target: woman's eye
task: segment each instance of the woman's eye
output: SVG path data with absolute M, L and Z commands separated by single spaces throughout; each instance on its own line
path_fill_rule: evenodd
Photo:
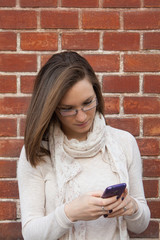
M 87 105 L 91 103 L 93 101 L 91 100 L 86 102 L 85 101 L 84 105 Z
M 62 108 L 59 110 L 66 111 L 72 110 L 72 108 Z

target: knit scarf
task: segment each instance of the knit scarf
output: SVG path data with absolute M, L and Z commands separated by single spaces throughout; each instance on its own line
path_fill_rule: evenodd
M 110 155 L 111 162 L 110 163 L 114 171 L 116 168 L 116 172 L 120 172 L 120 178 L 121 182 L 127 182 L 128 178 L 126 172 L 121 165 L 124 161 L 124 157 L 122 152 L 112 138 L 112 136 L 107 136 L 104 116 L 97 112 L 95 117 L 91 131 L 89 132 L 85 141 L 79 141 L 75 139 L 68 140 L 61 129 L 58 123 L 55 126 L 51 125 L 50 129 L 49 140 L 49 146 L 51 157 L 51 159 L 56 176 L 57 183 L 56 204 L 57 207 L 67 202 L 71 201 L 80 195 L 80 188 L 76 180 L 76 177 L 82 170 L 80 163 L 75 159 L 78 158 L 91 157 L 96 155 L 100 151 L 102 151 L 103 155 L 107 148 L 107 150 Z M 76 240 L 85 240 L 85 221 L 78 221 L 73 224 L 75 225 L 69 231 L 68 235 L 61 238 L 61 239 Z M 117 163 L 121 160 L 121 164 Z M 112 141 L 109 141 L 111 137 Z

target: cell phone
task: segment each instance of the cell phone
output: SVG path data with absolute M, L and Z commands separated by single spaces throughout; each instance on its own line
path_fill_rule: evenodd
M 124 191 L 126 187 L 126 183 L 119 183 L 121 184 L 112 185 L 106 188 L 102 196 L 102 198 L 108 198 L 114 196 L 118 196 L 120 197 Z

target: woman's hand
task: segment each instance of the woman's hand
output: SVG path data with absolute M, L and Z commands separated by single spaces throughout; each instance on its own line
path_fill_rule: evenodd
M 136 201 L 130 196 L 129 195 L 126 189 L 123 195 L 122 195 L 118 201 L 119 202 L 118 206 L 115 207 L 114 205 L 111 205 L 108 207 L 112 208 L 112 213 L 108 215 L 109 218 L 122 216 L 126 216 L 129 215 L 127 216 L 134 214 L 138 210 L 138 206 Z
M 65 212 L 67 216 L 72 222 L 80 220 L 87 221 L 96 219 L 103 215 L 109 218 L 127 215 L 131 215 L 135 213 L 138 209 L 138 206 L 136 202 L 133 198 L 129 196 L 127 191 L 126 189 L 124 193 L 118 200 L 116 196 L 108 198 L 105 199 L 101 198 L 103 192 L 99 191 L 100 192 L 92 192 L 85 195 L 83 195 L 77 198 L 71 202 L 65 204 Z
M 108 210 L 111 210 L 109 206 L 113 206 L 114 208 L 118 207 L 119 203 L 117 200 L 117 196 L 116 196 L 109 198 L 104 199 L 102 198 L 101 197 L 103 193 L 104 192 L 100 191 L 98 192 L 92 192 L 85 195 L 83 195 L 66 204 L 65 205 L 65 212 L 68 218 L 72 221 L 76 221 L 81 220 L 86 221 L 90 220 L 94 220 L 98 218 L 103 215 L 108 213 Z

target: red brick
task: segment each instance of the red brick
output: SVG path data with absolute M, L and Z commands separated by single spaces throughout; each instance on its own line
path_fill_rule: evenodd
M 144 136 L 160 136 L 160 118 L 156 117 L 158 118 L 154 118 L 149 117 L 145 118 L 144 117 L 143 124 L 143 132 Z
M 22 119 L 20 119 L 20 136 L 24 136 L 25 130 L 26 119 L 24 118 Z
M 119 113 L 119 98 L 117 97 L 104 97 L 105 107 L 105 114 L 115 114 Z
M 143 181 L 145 196 L 147 198 L 157 198 L 158 196 L 158 180 L 145 180 Z
M 135 50 L 139 50 L 140 44 L 140 38 L 139 33 L 135 33 L 117 32 L 106 32 L 105 34 L 104 32 L 103 45 L 104 50 L 119 51 L 125 51 L 130 50 L 134 51 Z
M 11 50 L 16 50 L 17 42 L 16 43 L 17 38 L 15 33 L 11 32 L 1 32 L 0 35 L 0 50 L 4 51 Z
M 0 219 L 3 220 L 16 220 L 16 203 L 14 202 L 0 202 Z
M 0 239 L 5 240 L 23 240 L 23 238 L 21 232 L 21 223 L 17 222 L 7 222 L 5 223 L 0 223 Z
M 125 55 L 124 58 L 124 71 L 127 72 L 159 72 L 160 70 L 160 55 L 158 54 L 133 54 L 131 55 Z
M 15 7 L 16 5 L 16 0 L 0 0 L 0 7 Z
M 37 69 L 37 60 L 36 55 L 26 54 L 0 54 L 0 71 L 9 72 L 23 72 L 36 71 Z
M 24 93 L 32 93 L 34 85 L 34 81 L 36 76 L 21 76 L 21 92 Z
M 37 26 L 37 14 L 35 11 L 31 11 L 15 10 L 1 10 L 0 13 L 0 28 L 5 29 L 35 29 Z
M 23 7 L 56 7 L 57 5 L 57 0 L 44 0 L 46 1 L 42 0 L 37 0 L 39 1 L 35 0 L 20 0 L 20 6 Z
M 140 126 L 139 119 L 137 118 L 109 118 L 107 117 L 106 121 L 107 123 L 108 124 L 113 127 L 127 131 L 131 133 L 132 135 L 137 136 L 139 135 L 139 130 Z
M 16 119 L 0 118 L 0 137 L 4 136 L 7 137 L 13 137 L 17 135 L 17 121 Z
M 140 149 L 141 155 L 146 156 L 155 156 L 159 155 L 159 143 L 157 139 L 137 139 L 138 144 Z
M 9 180 L 3 181 L 1 179 L 0 184 L 0 190 L 1 188 L 0 194 L 0 198 L 9 198 L 18 199 L 19 195 L 18 194 L 18 186 L 17 181 L 13 181 Z
M 84 11 L 82 14 L 82 28 L 85 29 L 105 29 L 103 30 L 110 29 L 119 29 L 120 24 L 119 21 L 119 14 L 118 12 L 114 12 L 98 11 Z
M 160 29 L 160 11 L 154 11 L 150 10 L 150 11 L 139 10 L 137 11 L 133 11 L 125 12 L 124 15 L 124 29 L 142 30 L 155 29 Z
M 97 50 L 99 47 L 99 33 L 85 33 L 87 32 L 80 33 L 75 32 L 77 33 L 70 32 L 72 33 L 63 33 L 62 36 L 62 49 L 75 50 Z
M 119 1 L 115 0 L 104 0 L 103 3 L 103 7 L 112 8 L 119 8 L 117 7 L 124 8 L 131 8 L 140 7 L 140 0 L 132 0 L 128 1 L 124 0 L 117 0 Z
M 47 54 L 45 55 L 41 55 L 41 67 L 47 62 L 52 55 L 51 54 Z
M 0 114 L 25 114 L 27 111 L 30 100 L 30 98 L 28 97 L 7 97 L 5 98 L 1 98 L 0 101 Z
M 160 160 L 158 159 L 143 159 L 143 176 L 146 177 L 159 177 L 160 175 Z
M 119 76 L 104 76 L 103 79 L 103 92 L 112 93 L 121 93 L 128 92 L 126 93 L 134 92 L 138 92 L 139 90 L 139 77 L 137 76 L 121 76 L 117 75 Z
M 139 238 L 137 239 L 142 238 L 152 238 L 150 239 L 155 238 L 157 239 L 159 236 L 159 225 L 158 221 L 150 221 L 149 225 L 146 230 L 142 233 L 138 234 L 132 233 L 130 232 L 129 234 L 131 238 L 137 238 L 135 239 Z
M 160 93 L 160 75 L 145 75 L 144 78 L 144 93 Z
M 90 54 L 92 55 L 83 55 L 89 62 L 95 71 L 100 72 L 112 72 L 119 71 L 119 55 L 115 54 L 92 54 L 94 55 Z
M 158 0 L 144 0 L 144 7 L 156 7 L 154 8 L 160 7 L 160 1 Z
M 155 32 L 151 33 L 144 33 L 144 37 L 143 40 L 144 38 L 143 42 L 144 41 L 143 45 L 143 49 L 160 49 L 160 33 L 158 32 Z
M 58 48 L 58 38 L 57 33 L 50 33 L 44 32 L 46 33 L 39 33 L 36 32 L 32 33 L 21 33 L 21 49 L 24 50 L 38 51 L 42 51 L 57 50 Z
M 13 140 L 5 139 L 0 139 L 0 157 L 19 157 L 21 149 L 24 143 L 23 144 L 23 140 L 19 139 L 11 139 Z
M 1 74 L 0 79 L 0 93 L 16 93 L 17 91 L 17 87 L 16 76 L 12 75 L 13 76 L 9 75 L 11 76 L 4 75 L 2 76 Z
M 51 11 L 42 11 L 41 14 L 41 28 L 52 28 L 56 29 L 59 28 L 63 29 L 64 28 L 68 29 L 69 28 L 73 28 L 75 29 L 79 27 L 78 24 L 78 11 L 70 11 L 58 10 L 55 10 Z
M 88 8 L 86 7 L 91 8 L 98 7 L 99 5 L 99 1 L 97 0 L 86 0 L 88 1 L 84 0 L 80 0 L 82 1 L 76 0 L 71 0 L 73 1 L 67 0 L 62 0 L 61 6 L 64 7 L 74 7 L 81 8 L 85 7 Z
M 124 110 L 125 114 L 156 114 L 160 113 L 160 101 L 158 97 L 125 97 L 124 100 Z
M 16 163 L 18 162 L 14 161 L 4 160 L 0 160 L 0 178 L 15 178 L 16 176 L 16 168 L 17 164 Z
M 148 204 L 151 211 L 151 218 L 160 218 L 160 201 L 156 200 L 158 201 L 151 200 L 153 201 L 148 201 Z

